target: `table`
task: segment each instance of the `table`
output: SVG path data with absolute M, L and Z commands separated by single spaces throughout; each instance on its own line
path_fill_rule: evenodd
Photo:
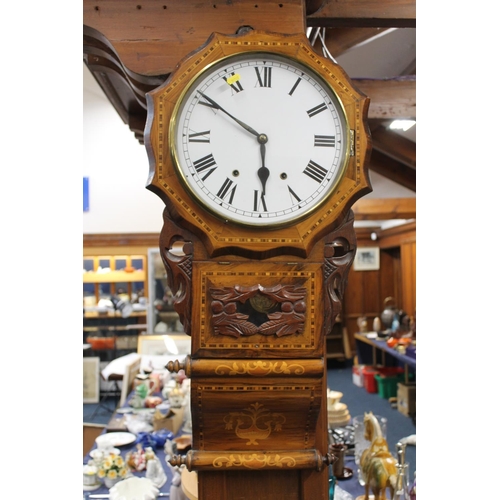
M 356 347 L 358 358 L 358 364 L 373 365 L 380 364 L 384 366 L 390 365 L 403 365 L 405 372 L 405 383 L 409 382 L 409 371 L 416 373 L 416 359 L 405 355 L 388 346 L 385 340 L 379 340 L 370 338 L 365 334 L 359 332 L 354 335 L 356 342 Z
M 337 487 L 351 494 L 354 500 L 359 496 L 364 494 L 364 488 L 359 484 L 357 470 L 357 466 L 352 455 L 345 455 L 345 467 L 353 471 L 353 475 L 348 479 L 337 481 Z M 196 477 L 196 472 L 189 473 L 184 467 L 181 476 L 181 483 L 178 487 L 182 490 L 181 496 L 176 498 L 182 498 L 183 495 L 190 500 L 197 500 L 197 485 L 194 481 Z M 171 467 L 166 460 L 166 454 L 163 448 L 156 448 L 154 451 L 165 471 L 167 478 L 166 483 L 160 488 L 160 492 L 165 493 L 170 493 L 172 485 L 172 480 L 174 475 Z M 127 430 L 120 421 L 124 415 L 115 412 L 112 416 L 106 428 L 102 433 Z M 88 495 L 99 494 L 108 494 L 109 490 L 106 486 L 102 485 L 97 489 L 92 491 L 84 491 L 84 498 L 88 498 Z M 125 457 L 128 452 L 137 450 L 135 442 L 128 445 L 120 446 L 121 456 Z M 83 465 L 87 464 L 90 459 L 90 452 L 97 447 L 96 443 L 84 458 Z M 146 477 L 146 471 L 133 472 L 133 475 L 139 477 Z M 134 392 L 133 390 L 127 399 L 124 407 L 130 406 L 129 402 L 133 396 Z M 183 434 L 182 427 L 178 434 Z M 258 477 L 258 470 L 255 475 Z

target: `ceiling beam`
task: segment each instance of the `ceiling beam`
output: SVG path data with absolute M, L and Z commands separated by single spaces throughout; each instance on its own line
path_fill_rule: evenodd
M 305 2 L 301 0 L 283 0 L 279 2 L 270 1 L 240 0 L 223 1 L 177 0 L 139 0 L 83 0 L 83 25 L 99 32 L 116 51 L 123 65 L 130 70 L 141 75 L 165 75 L 171 73 L 183 58 L 206 43 L 212 33 L 236 34 L 241 26 L 250 26 L 254 29 L 289 34 L 306 33 L 306 20 Z
M 370 128 L 373 148 L 386 156 L 402 163 L 408 167 L 415 169 L 416 167 L 416 143 L 404 137 L 393 131 L 382 126 L 376 127 L 372 127 L 370 123 Z
M 369 169 L 414 192 L 416 192 L 416 170 L 394 159 L 375 149 L 372 149 L 369 165 Z
M 236 33 L 241 26 L 249 25 L 254 29 L 285 33 L 305 33 L 307 26 L 346 28 L 416 27 L 416 0 L 285 0 L 281 2 L 267 1 L 233 0 L 229 2 L 190 0 L 177 1 L 135 0 L 83 0 L 83 25 L 100 33 L 116 51 L 122 64 L 131 71 L 143 75 L 165 75 L 172 72 L 180 60 L 204 44 L 213 31 L 228 34 Z
M 370 97 L 370 105 L 368 115 L 369 119 L 392 119 L 399 118 L 416 119 L 416 76 L 405 76 L 395 78 L 382 80 L 376 79 L 353 79 L 355 86 L 366 95 Z
M 311 13 L 312 6 L 307 7 L 307 26 L 335 27 L 412 27 L 416 27 L 416 0 L 375 1 L 371 0 L 325 0 L 322 2 L 306 2 L 309 4 L 314 4 L 318 9 Z
M 383 199 L 369 198 L 362 198 L 354 203 L 353 210 L 355 216 L 355 220 L 380 220 L 403 219 L 416 219 L 416 198 L 387 198 Z

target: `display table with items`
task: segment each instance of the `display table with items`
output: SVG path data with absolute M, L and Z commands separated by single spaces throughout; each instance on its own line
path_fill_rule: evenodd
M 117 408 L 102 434 L 96 438 L 94 445 L 83 461 L 83 493 L 85 499 L 109 498 L 113 500 L 151 499 L 168 497 L 172 500 L 197 500 L 197 474 L 190 466 L 193 459 L 191 449 L 192 441 L 189 396 L 190 381 L 182 371 L 173 375 L 167 372 L 162 373 L 138 374 L 134 380 L 134 387 L 128 396 L 124 405 Z M 378 438 L 377 454 L 380 450 L 380 439 L 384 444 L 387 421 L 369 414 L 352 418 L 346 405 L 341 402 L 342 393 L 327 390 L 329 424 L 329 450 L 337 458 L 330 468 L 330 500 L 356 500 L 366 494 L 363 478 L 363 450 L 370 447 L 372 438 Z M 389 476 L 396 477 L 398 470 L 395 450 L 385 450 L 385 463 Z M 368 420 L 376 422 L 369 432 L 367 424 Z M 377 487 L 372 479 L 369 488 L 370 492 Z M 182 457 L 182 463 L 175 462 L 173 456 Z
M 407 338 L 379 338 L 375 332 L 355 333 L 356 347 L 358 359 L 358 365 L 353 368 L 353 380 L 355 384 L 364 387 L 369 392 L 378 392 L 380 396 L 390 400 L 395 400 L 398 411 L 415 419 L 416 413 L 416 340 Z
M 393 343 L 390 338 L 379 338 L 376 332 L 371 332 L 367 333 L 355 333 L 357 355 L 359 364 L 369 364 L 374 365 L 379 363 L 384 366 L 389 366 L 402 365 L 405 369 L 405 373 L 408 375 L 410 371 L 416 373 L 416 348 L 412 341 L 401 343 L 402 339 L 394 339 Z

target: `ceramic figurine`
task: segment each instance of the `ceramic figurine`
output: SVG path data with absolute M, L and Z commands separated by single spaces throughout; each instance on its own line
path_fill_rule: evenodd
M 159 459 L 155 456 L 154 458 L 148 460 L 147 462 L 146 477 L 150 479 L 156 487 L 160 488 L 167 482 L 167 477 Z
M 365 500 L 369 500 L 369 494 L 370 488 L 373 493 L 373 500 L 387 500 L 386 493 L 386 488 L 389 488 L 390 492 L 389 498 L 392 498 L 395 488 L 397 476 L 396 460 L 389 451 L 386 439 L 384 438 L 379 424 L 372 411 L 364 415 L 365 439 L 371 443 L 370 447 L 363 451 L 360 461 L 361 470 L 365 483 Z

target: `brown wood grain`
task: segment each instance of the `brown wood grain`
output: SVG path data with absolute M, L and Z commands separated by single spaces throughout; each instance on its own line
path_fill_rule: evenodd
M 367 130 L 368 99 L 351 86 L 350 80 L 342 69 L 331 61 L 316 54 L 304 34 L 283 36 L 256 31 L 237 37 L 228 37 L 216 33 L 205 47 L 185 59 L 163 86 L 151 92 L 148 110 L 150 118 L 145 133 L 145 141 L 149 156 L 151 173 L 148 189 L 156 193 L 166 204 L 167 208 L 175 222 L 190 230 L 201 239 L 211 257 L 229 254 L 236 254 L 249 258 L 266 258 L 286 254 L 306 257 L 316 242 L 330 232 L 348 212 L 352 203 L 371 190 L 367 176 L 367 160 L 371 145 Z M 185 87 L 209 65 L 221 58 L 244 51 L 251 51 L 258 48 L 294 58 L 306 65 L 312 65 L 332 86 L 344 106 L 349 128 L 355 132 L 355 147 L 348 159 L 345 173 L 335 190 L 335 198 L 313 210 L 293 226 L 257 228 L 247 227 L 231 223 L 213 215 L 192 201 L 177 173 L 170 152 L 170 145 L 162 130 L 167 130 L 174 116 L 176 103 Z
M 416 4 L 415 0 L 400 0 L 384 1 L 362 0 L 324 0 L 316 11 L 309 13 L 307 17 L 307 22 L 308 26 L 330 26 L 334 25 L 340 27 L 360 26 L 365 27 L 415 27 L 416 23 Z
M 356 220 L 360 221 L 371 220 L 409 219 L 416 218 L 416 198 L 364 198 L 357 201 L 353 206 L 353 210 Z
M 370 97 L 369 119 L 375 119 L 416 118 L 416 77 L 410 76 L 383 80 L 371 79 L 353 79 L 354 83 L 357 88 L 366 95 Z
M 161 2 L 154 0 L 83 0 L 83 24 L 100 32 L 109 42 L 118 54 L 121 61 L 129 70 L 144 75 L 158 75 L 170 73 L 180 60 L 203 45 L 213 32 L 235 34 L 241 26 L 250 26 L 254 29 L 285 33 L 305 33 L 305 3 L 301 0 L 287 0 L 280 3 L 266 0 L 257 1 L 235 0 L 228 2 L 214 2 L 190 0 L 177 1 L 173 0 L 165 0 Z

